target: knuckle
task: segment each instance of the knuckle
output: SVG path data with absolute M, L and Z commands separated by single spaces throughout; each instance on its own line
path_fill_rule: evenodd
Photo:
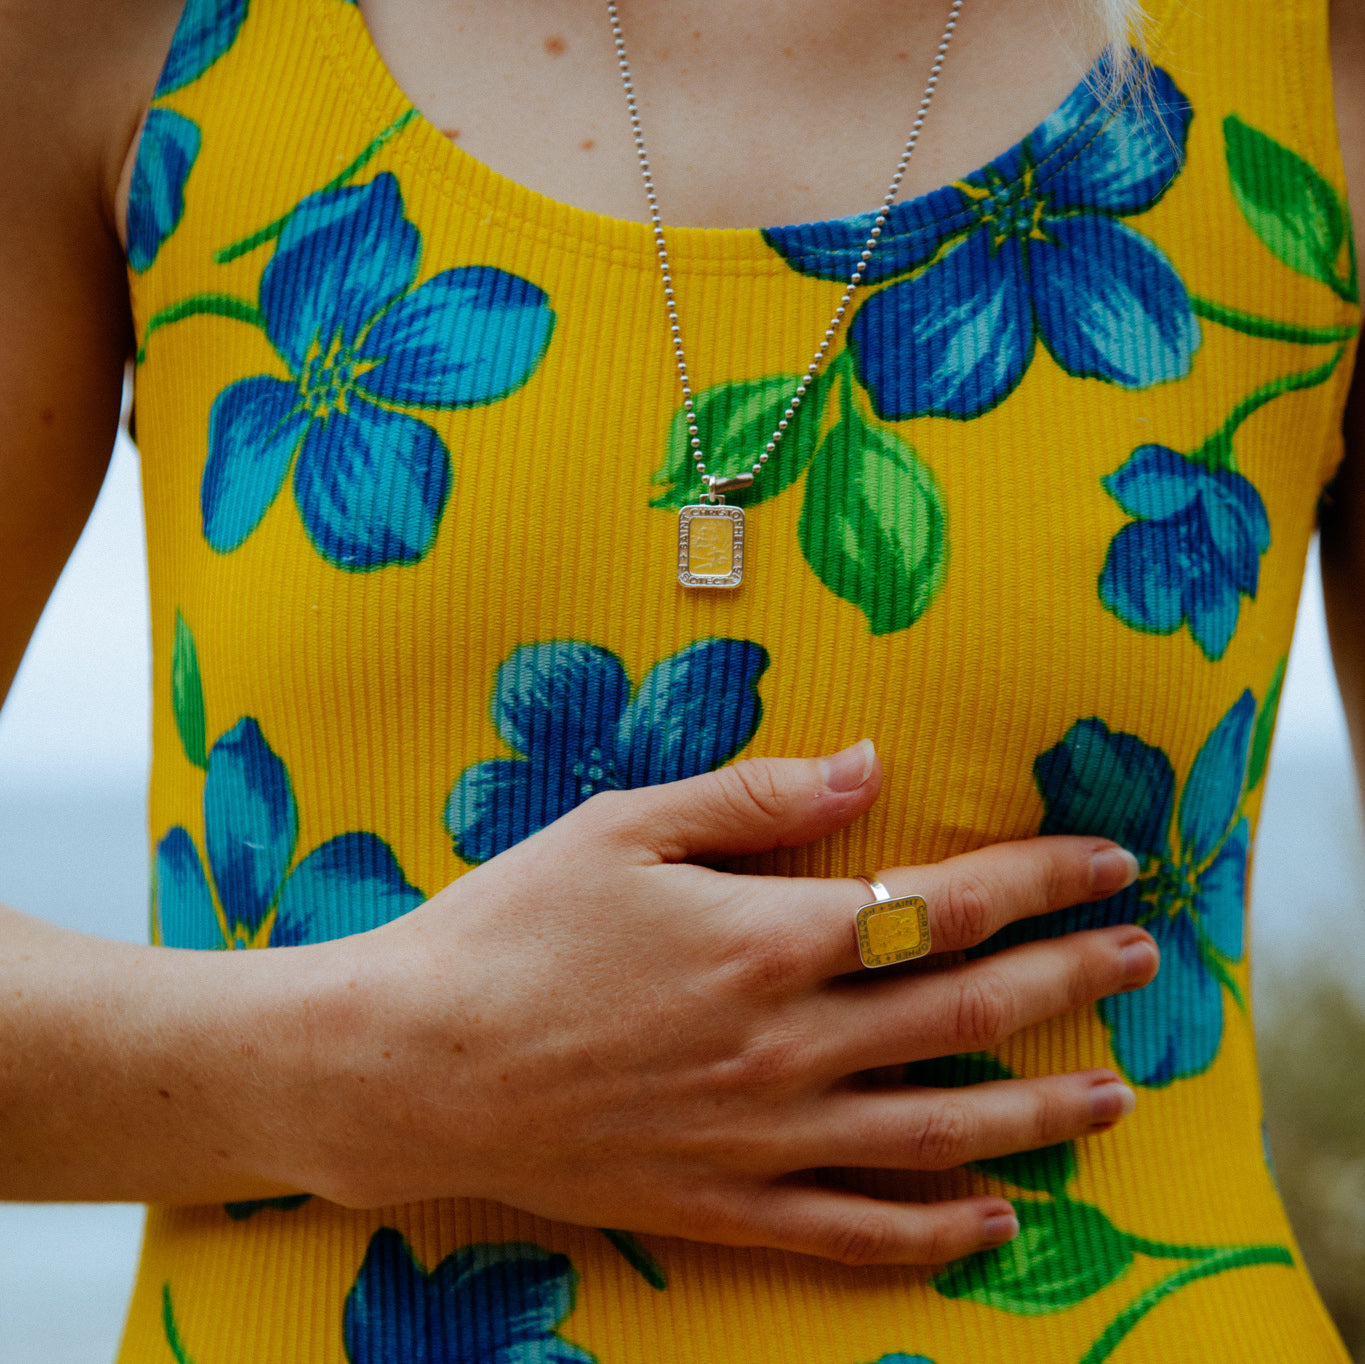
M 715 775 L 719 776 L 721 795 L 740 812 L 749 815 L 754 807 L 771 819 L 781 819 L 787 808 L 786 790 L 780 778 L 778 766 L 771 760 L 764 758 L 752 758 L 722 769 Z
M 944 910 L 944 930 L 948 941 L 955 946 L 969 946 L 977 944 L 990 935 L 994 927 L 991 892 L 982 878 L 970 872 L 956 874 L 949 883 Z
M 945 1170 L 961 1165 L 969 1157 L 978 1125 L 967 1105 L 956 1099 L 946 1097 L 935 1101 L 925 1111 L 918 1125 L 911 1135 L 912 1156 L 916 1167 L 925 1170 Z
M 1025 1134 L 1032 1150 L 1069 1135 L 1077 1125 L 1073 1105 L 1057 1090 L 1049 1086 L 1036 1092 L 1029 1119 L 1031 1130 Z
M 957 1041 L 963 1050 L 977 1050 L 994 1045 L 1011 1034 L 1016 1013 L 1012 989 L 1004 975 L 997 970 L 983 967 L 974 971 L 960 986 L 957 1002 L 955 1023 Z
M 1076 950 L 1064 972 L 1063 987 L 1067 1005 L 1073 1010 L 1087 1005 L 1113 991 L 1121 974 L 1117 953 L 1109 943 L 1088 934 L 1087 939 L 1076 942 Z
M 689 1190 L 687 1198 L 679 1202 L 677 1209 L 678 1234 L 697 1240 L 714 1244 L 745 1245 L 760 1244 L 762 1240 L 761 1219 L 758 1209 L 749 1200 L 738 1198 L 728 1199 L 704 1190 Z
M 806 952 L 795 942 L 775 929 L 755 936 L 747 944 L 734 965 L 738 987 L 743 997 L 787 996 L 805 978 L 807 968 Z
M 868 1209 L 848 1217 L 830 1229 L 826 1250 L 828 1257 L 850 1266 L 863 1266 L 879 1263 L 886 1258 L 892 1242 L 892 1231 L 889 1217 L 875 1209 Z
M 811 1049 L 805 1041 L 789 1034 L 779 1033 L 751 1044 L 739 1059 L 736 1076 L 738 1087 L 747 1092 L 784 1093 L 801 1087 L 813 1070 Z
M 633 824 L 633 803 L 630 792 L 613 790 L 603 790 L 594 794 L 571 812 L 571 816 L 587 824 L 599 835 L 609 838 L 622 837 Z

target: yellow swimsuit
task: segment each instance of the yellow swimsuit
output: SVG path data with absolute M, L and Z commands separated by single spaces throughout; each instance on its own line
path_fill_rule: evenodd
M 1346 1358 L 1298 1258 L 1263 1150 L 1243 926 L 1247 860 L 1315 503 L 1334 467 L 1359 310 L 1332 114 L 1325 0 L 1160 0 L 1146 79 L 1114 110 L 1080 85 L 1052 117 L 978 173 L 897 208 L 826 366 L 746 506 L 746 582 L 737 592 L 691 592 L 676 581 L 677 507 L 697 499 L 649 228 L 556 204 L 489 171 L 414 113 L 346 0 L 189 0 L 144 131 L 128 213 L 130 278 L 139 334 L 135 424 L 144 463 L 155 650 L 154 939 L 220 951 L 321 940 L 384 923 L 599 790 L 673 780 L 749 754 L 812 755 L 873 735 L 889 775 L 875 810 L 842 835 L 759 862 L 788 874 L 833 875 L 927 861 L 1040 831 L 1108 834 L 1141 857 L 1140 884 L 1112 901 L 1028 924 L 1031 935 L 1120 920 L 1144 922 L 1164 951 L 1154 984 L 1016 1036 L 996 1053 L 913 1067 L 907 1079 L 940 1084 L 1113 1065 L 1140 1091 L 1139 1111 L 1112 1134 L 929 1178 L 863 1173 L 855 1182 L 880 1193 L 991 1190 L 1014 1199 L 1024 1230 L 1011 1246 L 931 1270 L 862 1267 L 551 1223 L 496 1204 L 455 1200 L 353 1213 L 312 1197 L 151 1212 L 123 1362 L 423 1364 L 925 1364 L 1341 1364 Z M 671 230 L 678 301 L 712 470 L 745 468 L 788 400 L 867 234 L 866 217 L 770 230 Z

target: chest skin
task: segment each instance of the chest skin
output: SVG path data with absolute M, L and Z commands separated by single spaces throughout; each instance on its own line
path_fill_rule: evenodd
M 665 222 L 676 226 L 751 227 L 827 219 L 868 208 L 881 199 L 910 129 L 950 7 L 946 0 L 744 0 L 694 0 L 682 6 L 635 2 L 620 7 L 647 145 Z M 510 0 L 491 7 L 472 0 L 361 0 L 372 41 L 400 86 L 427 119 L 492 169 L 555 200 L 618 218 L 643 221 L 648 217 L 605 6 L 600 0 Z M 966 0 L 919 145 L 900 189 L 902 199 L 923 193 L 983 165 L 1047 115 L 1076 83 L 1102 46 L 1091 0 Z M 117 191 L 116 218 L 121 232 L 135 146 L 129 150 Z

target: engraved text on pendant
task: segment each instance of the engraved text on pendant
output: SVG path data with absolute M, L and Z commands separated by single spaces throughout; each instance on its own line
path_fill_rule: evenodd
M 744 514 L 742 508 L 721 504 L 698 504 L 681 507 L 679 518 L 677 569 L 679 582 L 684 586 L 700 588 L 734 588 L 739 586 L 743 578 Z

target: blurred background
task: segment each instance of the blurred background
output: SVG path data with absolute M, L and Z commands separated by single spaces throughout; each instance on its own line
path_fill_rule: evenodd
M 1310 563 L 1268 780 L 1253 887 L 1254 990 L 1270 1133 L 1279 1177 L 1305 1256 L 1358 1364 L 1365 1364 L 1365 848 L 1339 700 L 1332 680 L 1314 557 Z M 0 721 L 0 902 L 78 929 L 122 939 L 145 941 L 148 884 L 144 818 L 149 732 L 148 632 L 137 457 L 122 438 L 97 507 L 45 614 Z M 116 1347 L 136 1259 L 142 1210 L 125 1205 L 0 1206 L 0 1364 L 110 1364 Z

